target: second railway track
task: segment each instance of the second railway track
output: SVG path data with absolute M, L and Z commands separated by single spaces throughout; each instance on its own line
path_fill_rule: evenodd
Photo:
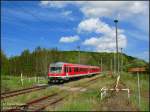
M 18 90 L 8 92 L 4 93 L 1 94 L 1 99 L 7 98 L 19 95 L 31 92 L 43 89 L 44 89 L 49 85 L 45 85 L 43 86 L 35 86 L 28 88 L 26 88 Z

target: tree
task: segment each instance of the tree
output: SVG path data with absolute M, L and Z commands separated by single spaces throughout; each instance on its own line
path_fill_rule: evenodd
M 1 51 L 1 58 L 0 63 L 1 61 L 1 67 L 0 65 L 1 69 L 1 74 L 7 75 L 6 74 L 8 75 L 9 73 L 9 63 L 8 59 L 2 50 Z

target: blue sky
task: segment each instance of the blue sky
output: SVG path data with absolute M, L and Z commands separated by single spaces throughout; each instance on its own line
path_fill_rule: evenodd
M 148 2 L 136 1 L 128 2 L 130 1 L 120 1 L 122 2 L 114 1 L 107 2 L 101 1 L 92 1 L 88 2 L 84 1 L 79 1 L 75 2 L 71 1 L 67 2 L 65 1 L 61 2 L 45 1 L 16 1 L 12 2 L 8 1 L 3 1 L 1 8 L 1 43 L 2 49 L 8 57 L 18 55 L 25 49 L 32 51 L 38 46 L 46 48 L 52 48 L 56 47 L 61 50 L 76 50 L 78 45 L 80 45 L 82 50 L 88 51 L 105 52 L 114 52 L 115 48 L 115 29 L 113 20 L 116 18 L 119 20 L 118 26 L 118 30 L 119 48 L 123 48 L 123 52 L 129 55 L 137 57 L 148 61 L 149 53 L 149 21 Z

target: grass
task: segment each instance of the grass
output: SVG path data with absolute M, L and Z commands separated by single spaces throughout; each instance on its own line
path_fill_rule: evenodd
M 136 110 L 145 111 L 149 111 L 149 101 L 149 96 L 146 96 L 142 95 L 146 92 L 150 93 L 149 92 L 149 79 L 148 75 L 140 75 L 141 93 L 141 104 L 139 108 L 138 103 L 138 96 L 137 91 L 138 93 L 137 86 L 137 77 L 135 76 L 132 75 L 134 74 L 123 73 L 120 80 L 124 83 L 125 83 L 128 88 L 130 88 L 131 92 L 131 95 L 130 100 L 131 104 L 129 105 L 126 104 L 127 98 L 127 92 L 124 92 L 119 95 L 120 94 L 118 94 L 112 98 L 108 99 L 108 101 L 105 100 L 107 99 L 101 100 L 100 99 L 100 89 L 105 86 L 105 87 L 112 88 L 112 87 L 116 80 L 116 78 L 112 78 L 109 76 L 107 76 L 103 75 L 103 77 L 88 87 L 88 91 L 82 93 L 82 92 L 77 93 L 73 93 L 69 96 L 68 100 L 64 101 L 64 103 L 60 106 L 55 109 L 57 111 L 79 111 L 77 110 L 84 111 L 93 111 L 91 110 L 101 111 L 105 110 L 109 111 L 109 107 L 108 104 L 111 100 L 111 103 L 114 103 L 113 108 L 117 105 L 114 104 L 118 104 L 119 107 L 120 105 L 120 109 L 124 109 L 124 110 L 128 109 L 129 110 L 133 109 L 134 111 Z M 104 103 L 106 104 L 106 107 L 102 107 Z M 80 85 L 82 85 L 83 79 L 81 83 L 80 81 Z M 118 98 L 117 99 L 117 100 L 114 99 Z M 119 102 L 121 103 L 116 103 Z M 146 95 L 148 95 L 147 93 Z
M 138 82 L 137 77 L 137 75 L 135 74 L 129 74 L 125 73 L 122 75 L 122 79 L 127 86 L 128 87 L 131 89 L 131 100 L 132 104 L 136 105 L 139 109 L 141 111 L 148 111 L 149 109 L 149 76 L 145 74 L 141 74 L 139 75 L 140 77 L 139 76 L 140 82 L 140 90 L 141 102 L 139 107 L 138 98 L 138 88 L 137 84 L 138 86 L 137 80 Z
M 79 94 L 81 95 L 75 93 L 71 93 L 73 94 L 67 98 L 68 99 L 64 101 L 63 105 L 62 105 L 54 110 L 57 111 L 88 111 L 92 109 L 92 103 L 91 105 L 92 99 L 93 98 L 87 98 L 85 99 L 84 95 Z
M 22 78 L 24 79 L 23 82 L 23 86 L 20 79 L 20 77 L 14 76 L 2 75 L 1 78 L 2 82 L 1 83 L 1 92 L 9 91 L 23 88 L 30 87 L 34 85 L 38 84 L 37 80 L 36 82 L 34 76 L 33 78 L 32 76 L 30 82 L 29 79 L 26 77 Z M 45 80 L 40 80 L 39 84 L 40 83 L 44 84 L 48 83 L 47 82 L 46 78 Z
M 72 93 L 71 94 L 68 99 L 69 100 L 64 101 L 63 105 L 62 105 L 54 110 L 58 111 L 91 111 L 95 109 L 92 107 L 97 107 L 95 106 L 99 105 L 100 101 L 100 88 L 105 85 L 112 83 L 113 83 L 113 79 L 109 78 L 111 77 L 105 77 L 104 75 L 101 79 L 94 82 L 96 83 L 92 83 L 92 85 L 87 88 L 89 88 L 86 92 Z M 79 81 L 75 83 L 81 85 L 86 81 L 89 80 L 88 78 L 87 79 L 83 79 L 82 81 Z M 107 79 L 108 80 L 107 78 L 111 79 L 110 80 L 108 83 Z M 96 75 L 94 78 L 97 77 Z
M 103 73 L 101 78 L 97 80 L 88 87 L 87 91 L 83 92 L 70 92 L 68 91 L 60 94 L 68 93 L 69 94 L 67 98 L 59 105 L 58 105 L 54 108 L 49 107 L 45 110 L 52 111 L 100 111 L 109 110 L 110 108 L 109 109 L 110 106 L 115 107 L 114 104 L 118 104 L 119 101 L 120 103 L 120 108 L 123 108 L 124 104 L 124 100 L 127 100 L 127 93 L 122 93 L 104 100 L 100 100 L 100 89 L 105 86 L 106 87 L 112 88 L 113 84 L 115 84 L 116 78 L 111 77 L 106 74 L 108 73 Z M 132 109 L 143 111 L 149 111 L 149 76 L 147 75 L 140 74 L 141 100 L 141 104 L 139 107 L 138 102 L 138 93 L 137 82 L 137 78 L 136 74 L 122 73 L 121 76 L 120 81 L 127 85 L 125 86 L 131 89 L 131 94 L 130 101 L 131 105 L 125 105 L 134 108 Z M 22 95 L 15 97 L 9 98 L 4 101 L 0 101 L 2 102 L 11 103 L 17 103 L 22 104 L 37 98 L 56 92 L 60 89 L 56 86 L 54 86 L 54 87 L 38 91 L 39 92 L 33 92 Z M 21 86 L 20 77 L 12 77 L 14 76 L 9 77 L 5 76 L 7 77 L 2 77 L 2 89 L 8 88 L 9 90 L 18 88 L 17 89 L 31 86 L 35 84 L 37 84 L 34 80 L 29 83 L 28 79 L 24 82 L 24 86 Z M 84 78 L 80 80 L 68 82 L 63 85 L 66 86 L 72 87 L 75 85 L 82 86 L 87 81 L 91 79 L 100 76 L 93 76 L 95 77 L 88 78 Z M 42 80 L 44 81 L 40 83 L 47 83 L 47 80 Z M 104 108 L 104 104 L 106 104 L 105 106 Z

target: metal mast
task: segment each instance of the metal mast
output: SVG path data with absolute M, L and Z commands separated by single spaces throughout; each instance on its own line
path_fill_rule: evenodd
M 118 48 L 118 40 L 117 27 L 118 20 L 114 20 L 116 28 L 116 51 L 117 57 L 116 55 L 117 60 L 116 58 L 117 71 L 117 75 L 119 72 L 119 61 Z

